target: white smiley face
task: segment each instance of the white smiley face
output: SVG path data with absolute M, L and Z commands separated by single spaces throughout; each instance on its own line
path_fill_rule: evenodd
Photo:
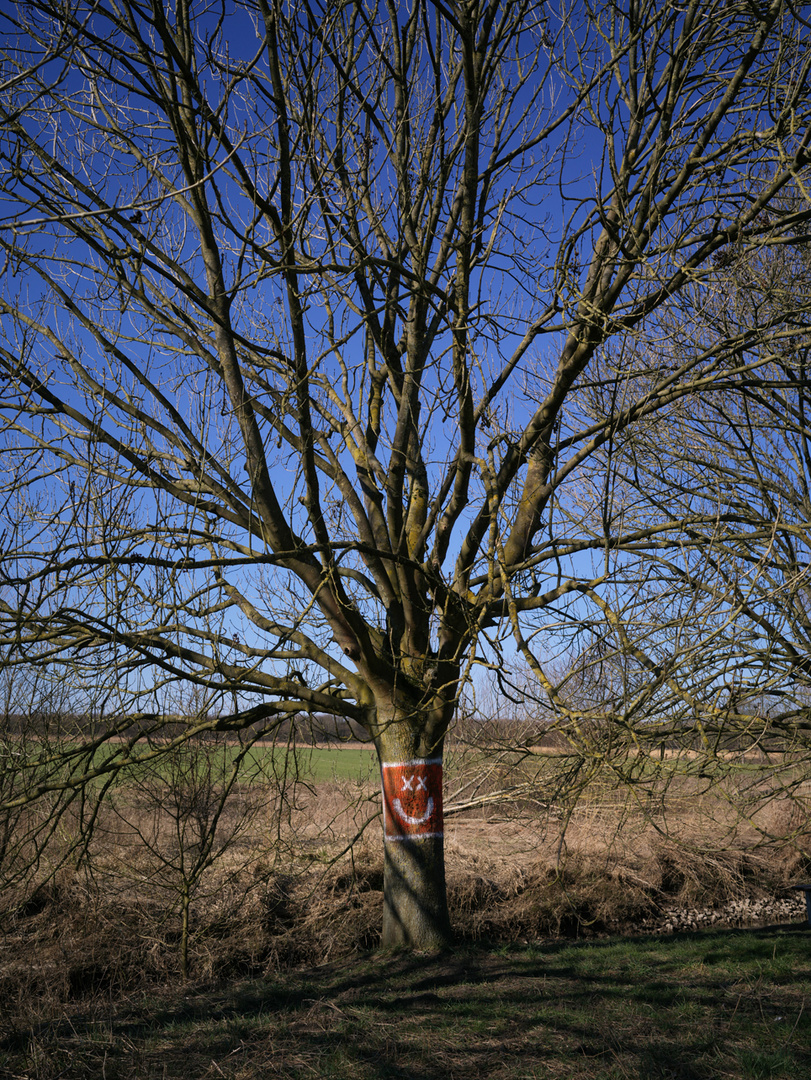
M 434 799 L 429 796 L 427 800 L 425 812 L 420 816 L 411 815 L 406 812 L 402 805 L 400 798 L 393 798 L 392 807 L 400 819 L 405 823 L 413 826 L 425 823 L 431 817 L 434 807 Z M 427 791 L 427 785 L 424 777 L 414 773 L 409 776 L 403 775 L 401 779 L 401 793 L 410 792 Z

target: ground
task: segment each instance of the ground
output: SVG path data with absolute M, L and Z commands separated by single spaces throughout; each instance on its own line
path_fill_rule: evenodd
M 717 931 L 666 937 L 636 937 L 584 942 L 541 941 L 522 949 L 463 948 L 451 956 L 367 956 L 218 987 L 195 985 L 70 1009 L 35 1030 L 7 1032 L 0 1046 L 0 1076 L 7 1080 L 102 1076 L 107 1080 L 183 1080 L 335 1077 L 350 1080 L 480 1080 L 635 1078 L 807 1078 L 811 1069 L 811 935 L 801 926 L 783 926 L 750 931 Z

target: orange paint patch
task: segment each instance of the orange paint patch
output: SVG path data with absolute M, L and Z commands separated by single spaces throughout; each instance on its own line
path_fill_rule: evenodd
M 382 779 L 385 840 L 394 841 L 439 837 L 443 836 L 442 767 L 441 759 L 416 759 L 406 762 L 382 764 Z

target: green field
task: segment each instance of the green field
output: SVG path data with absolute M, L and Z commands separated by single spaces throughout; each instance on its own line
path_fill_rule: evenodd
M 362 781 L 378 775 L 374 746 L 343 745 L 321 746 L 300 745 L 293 748 L 256 743 L 246 751 L 241 768 L 242 781 L 259 782 L 297 776 L 308 783 L 341 780 Z M 222 742 L 210 743 L 192 742 L 167 753 L 156 752 L 145 744 L 137 745 L 132 754 L 132 763 L 122 765 L 122 779 L 142 779 L 150 775 L 168 777 L 174 769 L 186 774 L 191 770 L 210 769 L 213 778 L 224 777 L 240 750 L 238 744 Z M 50 745 L 34 742 L 27 745 L 25 752 L 30 773 L 44 781 L 77 776 L 110 765 L 121 765 L 126 746 L 122 743 L 107 743 L 92 751 L 83 751 L 82 744 L 61 742 Z M 22 756 L 15 746 L 15 765 L 19 767 Z
M 259 767 L 261 771 L 270 769 L 281 771 L 286 768 L 291 772 L 296 769 L 303 778 L 316 781 L 343 780 L 362 780 L 377 774 L 377 760 L 373 747 L 297 747 L 294 755 L 290 755 L 285 749 L 266 747 L 257 747 L 252 750 L 253 760 Z
M 257 744 L 247 751 L 241 769 L 242 778 L 250 783 L 296 777 L 308 782 L 320 782 L 342 780 L 361 781 L 377 775 L 377 761 L 373 747 L 345 746 L 298 746 L 294 748 Z M 176 761 L 180 769 L 189 767 L 194 759 L 198 768 L 209 762 L 214 777 L 223 775 L 239 752 L 239 747 L 232 744 L 217 744 L 212 747 L 204 744 L 193 744 L 180 749 Z M 174 766 L 170 757 L 163 759 L 158 757 L 154 765 L 160 775 L 167 775 Z
M 233 839 L 207 873 L 191 911 L 190 982 L 179 976 L 178 851 L 195 853 L 197 840 L 175 823 L 199 820 L 184 809 L 219 788 L 240 748 L 233 741 L 198 740 L 124 768 L 110 808 L 102 806 L 92 844 L 82 851 L 88 873 L 74 871 L 76 845 L 53 878 L 19 904 L 10 896 L 0 954 L 0 1080 L 58 1080 L 99 1076 L 107 1080 L 250 1080 L 334 1077 L 350 1080 L 592 1080 L 630 1078 L 792 1080 L 811 1076 L 811 934 L 805 925 L 644 936 L 638 922 L 653 906 L 695 907 L 770 888 L 780 892 L 806 868 L 795 861 L 787 872 L 777 851 L 773 867 L 728 843 L 721 791 L 705 804 L 693 795 L 692 776 L 667 790 L 671 814 L 714 847 L 708 856 L 657 842 L 652 826 L 599 781 L 585 792 L 590 801 L 568 827 L 577 855 L 558 872 L 558 837 L 530 807 L 523 818 L 477 817 L 455 832 L 449 851 L 451 914 L 463 943 L 450 955 L 371 955 L 379 929 L 383 877 L 378 825 L 347 859 L 328 865 L 331 858 L 378 810 L 366 796 L 378 782 L 376 756 L 370 746 L 252 746 L 246 752 L 244 786 L 234 791 L 233 815 L 222 819 Z M 112 742 L 96 750 L 73 744 L 77 765 L 102 764 L 128 747 Z M 325 786 L 290 799 L 281 775 Z M 61 748 L 31 741 L 24 745 L 32 760 Z M 531 762 L 554 771 L 562 759 L 544 754 Z M 477 760 L 457 753 L 449 757 L 456 770 Z M 338 820 L 349 795 L 358 811 Z M 287 809 L 303 809 L 286 834 Z M 69 814 L 57 839 L 71 841 Z M 593 934 L 581 942 L 547 934 Z M 507 858 L 524 858 L 516 872 Z

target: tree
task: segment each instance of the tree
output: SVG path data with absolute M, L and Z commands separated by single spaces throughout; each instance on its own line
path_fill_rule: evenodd
M 180 914 L 179 954 L 181 978 L 188 978 L 192 909 L 205 895 L 204 883 L 208 873 L 256 823 L 260 801 L 244 797 L 237 782 L 251 746 L 228 747 L 210 736 L 197 741 L 187 741 L 162 758 L 154 769 L 143 775 L 136 774 L 130 787 L 137 805 L 117 805 L 116 812 L 135 835 L 142 854 L 146 856 L 146 867 L 136 865 L 129 870 L 132 879 L 145 881 L 153 893 L 163 894 L 176 903 Z
M 611 341 L 644 333 L 663 303 L 703 278 L 723 251 L 775 243 L 807 215 L 777 202 L 807 158 L 808 70 L 802 19 L 784 2 L 545 6 L 519 2 L 241 2 L 230 8 L 118 0 L 66 9 L 47 0 L 29 0 L 9 18 L 4 63 L 15 76 L 2 98 L 3 228 L 8 290 L 1 302 L 5 487 L 2 624 L 10 665 L 69 666 L 81 692 L 87 664 L 106 673 L 105 721 L 85 747 L 80 782 L 116 769 L 166 722 L 162 700 L 177 682 L 195 681 L 222 702 L 206 725 L 225 731 L 306 711 L 342 715 L 365 726 L 391 781 L 383 943 L 433 946 L 449 940 L 440 809 L 442 742 L 474 664 L 500 664 L 502 634 L 512 630 L 521 651 L 560 621 L 582 629 L 622 562 L 615 555 L 648 542 L 678 544 L 680 520 L 590 528 L 603 498 L 585 499 L 578 480 L 597 451 L 671 401 L 726 378 L 725 365 L 702 351 L 671 368 L 647 363 L 622 396 L 611 393 Z M 67 69 L 42 59 L 67 32 L 77 44 Z M 595 419 L 582 404 L 585 388 L 605 388 L 606 412 Z M 77 784 L 55 769 L 34 793 Z M 108 737 L 126 731 L 124 751 Z
M 728 377 L 713 387 L 687 396 L 658 414 L 654 425 L 641 424 L 612 450 L 613 510 L 649 524 L 669 522 L 678 513 L 687 524 L 678 549 L 643 549 L 625 558 L 626 574 L 644 583 L 644 601 L 612 610 L 615 658 L 625 652 L 626 670 L 657 671 L 661 686 L 667 684 L 669 724 L 659 734 L 673 742 L 675 723 L 705 758 L 700 768 L 713 767 L 722 777 L 741 754 L 758 752 L 772 762 L 773 788 L 797 801 L 806 820 L 809 749 L 809 510 L 809 347 L 811 343 L 808 233 L 805 227 L 784 234 L 779 245 L 741 252 L 732 249 L 715 258 L 712 272 L 687 293 L 669 303 L 658 315 L 668 362 L 677 365 L 701 347 L 723 359 Z M 782 199 L 795 212 L 809 202 L 803 176 Z M 640 610 L 666 612 L 655 627 L 643 632 Z M 610 463 L 596 457 L 591 466 L 601 476 Z

